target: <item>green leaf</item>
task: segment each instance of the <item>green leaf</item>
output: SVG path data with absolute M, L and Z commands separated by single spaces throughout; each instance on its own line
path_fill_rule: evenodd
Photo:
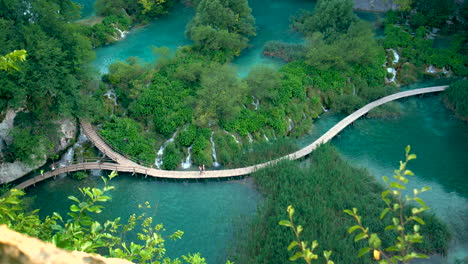
M 325 258 L 328 259 L 329 259 L 332 253 L 331 249 L 330 251 L 324 251 L 323 253 Z
M 360 249 L 358 253 L 358 257 L 361 257 L 366 254 L 372 249 L 368 247 L 366 247 L 361 249 Z
M 410 170 L 405 170 L 404 173 L 404 175 L 414 176 L 414 173 Z
M 433 189 L 430 187 L 423 187 L 420 192 L 422 192 L 420 193 Z
M 348 229 L 348 233 L 350 234 L 354 232 L 356 230 L 360 228 L 360 226 L 359 225 L 355 225 L 353 226 Z
M 415 201 L 419 203 L 422 207 L 426 207 L 426 205 L 422 199 L 420 198 L 414 198 Z
M 385 208 L 382 212 L 380 216 L 380 219 L 383 219 L 388 212 L 389 212 L 390 208 Z
M 352 211 L 348 209 L 344 210 L 343 212 L 351 216 L 355 216 L 354 215 L 353 211 Z
M 285 220 L 281 220 L 280 222 L 279 220 L 279 225 L 280 225 L 288 227 L 292 227 L 292 226 L 290 222 L 291 221 Z
M 413 215 L 413 219 L 417 222 L 422 225 L 425 225 L 425 223 L 420 217 L 414 216 Z
M 294 261 L 298 259 L 303 257 L 303 253 L 301 252 L 296 252 L 293 256 L 289 258 L 289 260 Z
M 295 246 L 299 246 L 298 245 L 297 241 L 292 241 L 289 245 L 287 249 L 289 250 L 287 251 L 291 251 Z
M 295 211 L 292 205 L 290 205 L 287 207 L 287 211 L 290 218 L 292 218 L 294 214 Z
M 80 203 L 80 201 L 74 196 L 69 196 L 68 199 L 72 200 L 78 203 Z
M 409 154 L 409 153 L 411 149 L 410 145 L 407 145 L 405 149 L 405 153 L 408 154 Z
M 390 192 L 389 190 L 385 190 L 387 191 L 383 191 L 381 195 L 382 199 L 383 198 L 387 197 Z
M 416 253 L 416 258 L 421 258 L 428 259 L 429 257 L 427 255 L 419 253 Z
M 386 247 L 385 251 L 399 251 L 401 250 L 397 247 L 395 246 L 391 246 L 387 248 Z
M 53 212 L 53 214 L 56 218 L 61 220 L 62 222 L 63 220 L 60 214 L 56 212 Z
M 297 233 L 299 234 L 303 231 L 303 227 L 300 225 L 298 226 L 297 227 Z
M 395 188 L 402 189 L 406 189 L 406 187 L 396 182 L 392 182 L 391 184 L 390 182 L 390 187 Z
M 377 234 L 373 233 L 373 235 L 372 233 L 369 239 L 369 245 L 373 248 L 375 249 L 380 247 L 381 245 L 381 241 Z
M 73 212 L 79 212 L 80 210 L 80 208 L 76 205 L 74 204 L 70 206 L 70 210 Z
M 410 154 L 409 156 L 408 154 L 408 161 L 411 160 L 415 159 L 418 157 L 414 154 Z
M 357 235 L 354 240 L 356 242 L 360 240 L 364 239 L 368 237 L 368 235 L 364 233 L 361 233 Z

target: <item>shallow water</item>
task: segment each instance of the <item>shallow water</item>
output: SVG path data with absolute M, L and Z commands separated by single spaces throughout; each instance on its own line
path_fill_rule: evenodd
M 151 47 L 167 47 L 174 51 L 181 46 L 192 44 L 185 36 L 185 32 L 186 26 L 194 14 L 193 8 L 187 7 L 181 3 L 172 8 L 168 14 L 143 27 L 133 29 L 124 39 L 113 44 L 96 49 L 96 59 L 93 64 L 101 73 L 106 73 L 110 64 L 116 61 L 120 61 L 125 60 L 129 57 L 137 57 L 145 62 L 150 62 L 156 59 L 152 51 Z
M 242 52 L 240 57 L 236 58 L 233 63 L 238 70 L 239 76 L 245 77 L 255 65 L 261 64 L 265 64 L 274 68 L 278 68 L 285 64 L 281 60 L 263 56 L 263 48 L 266 42 L 276 40 L 291 43 L 299 43 L 303 42 L 303 38 L 298 33 L 291 31 L 289 27 L 290 21 L 290 17 L 298 12 L 302 9 L 312 11 L 315 6 L 315 2 L 311 1 L 297 0 L 272 0 L 267 2 L 258 1 L 249 1 L 253 16 L 256 18 L 257 36 L 251 38 L 249 43 L 251 46 Z

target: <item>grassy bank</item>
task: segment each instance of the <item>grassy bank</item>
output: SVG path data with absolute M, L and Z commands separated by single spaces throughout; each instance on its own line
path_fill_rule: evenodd
M 305 229 L 302 236 L 307 241 L 318 240 L 319 244 L 318 251 L 327 250 L 333 250 L 332 258 L 337 263 L 372 263 L 368 257 L 357 258 L 358 250 L 365 246 L 363 242 L 355 243 L 352 236 L 347 233 L 347 229 L 355 223 L 351 218 L 343 213 L 343 209 L 358 208 L 363 218 L 364 224 L 374 231 L 383 230 L 387 222 L 382 223 L 378 220 L 381 211 L 385 205 L 380 198 L 380 194 L 383 188 L 366 170 L 354 168 L 342 159 L 336 149 L 329 145 L 324 145 L 313 152 L 308 165 L 302 167 L 296 162 L 287 161 L 266 169 L 260 170 L 253 175 L 259 189 L 265 198 L 264 202 L 252 223 L 247 226 L 246 237 L 240 240 L 240 248 L 234 258 L 236 263 L 288 263 L 289 254 L 287 248 L 290 242 L 294 239 L 292 232 L 288 229 L 277 224 L 281 220 L 287 218 L 285 209 L 289 205 L 293 205 L 296 209 L 295 221 L 303 225 Z M 449 235 L 447 229 L 439 220 L 432 215 L 428 214 L 424 217 L 427 224 L 421 228 L 425 243 L 419 246 L 419 250 L 426 253 L 446 253 Z M 378 235 L 388 243 L 391 239 L 390 233 L 382 233 Z

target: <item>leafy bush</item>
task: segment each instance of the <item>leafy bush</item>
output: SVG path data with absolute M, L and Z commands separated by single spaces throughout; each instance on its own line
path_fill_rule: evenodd
M 86 172 L 82 171 L 78 171 L 78 172 L 71 173 L 70 176 L 72 178 L 77 180 L 81 180 L 87 178 L 89 176 Z
M 176 169 L 180 162 L 182 158 L 174 143 L 169 143 L 165 148 L 162 161 L 163 161 L 162 168 L 166 170 L 171 170 Z
M 153 164 L 156 155 L 155 150 L 155 141 L 150 137 L 142 132 L 142 127 L 135 121 L 129 118 L 125 118 L 113 117 L 110 121 L 104 123 L 100 132 L 101 136 L 105 139 L 116 149 L 130 156 L 148 164 Z
M 194 141 L 197 134 L 197 127 L 193 125 L 190 125 L 186 128 L 188 129 L 183 130 L 177 135 L 176 140 L 177 143 L 184 147 L 190 147 Z
M 468 80 L 460 80 L 450 84 L 449 90 L 448 88 L 445 93 L 445 97 L 447 101 L 449 106 L 453 109 L 458 116 L 464 119 L 468 119 Z

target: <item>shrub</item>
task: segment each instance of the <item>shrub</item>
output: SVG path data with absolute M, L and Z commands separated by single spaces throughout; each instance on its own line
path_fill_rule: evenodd
M 468 121 L 468 80 L 460 80 L 455 82 L 450 85 L 449 89 L 446 90 L 445 95 L 446 100 L 448 104 L 455 112 L 458 116 Z
M 169 143 L 165 148 L 162 161 L 163 161 L 162 168 L 166 170 L 172 170 L 176 169 L 180 162 L 182 158 L 174 143 Z
M 82 171 L 77 171 L 79 172 L 72 173 L 71 172 L 70 177 L 77 180 L 81 180 L 87 178 L 89 176 L 86 172 Z

